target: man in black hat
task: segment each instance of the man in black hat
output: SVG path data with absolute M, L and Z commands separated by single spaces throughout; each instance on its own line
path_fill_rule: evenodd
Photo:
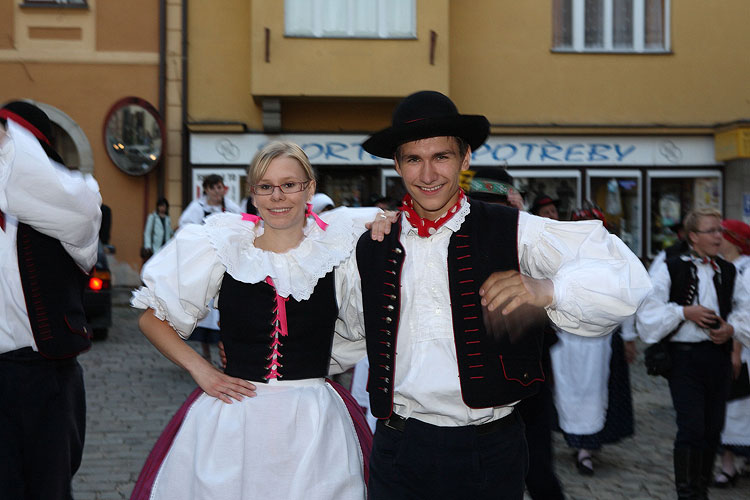
M 532 214 L 556 220 L 559 220 L 559 215 L 558 210 L 559 204 L 559 200 L 554 199 L 545 194 L 538 194 L 534 201 L 530 211 Z
M 13 101 L 0 109 L 0 274 L 0 300 L 3 310 L 0 320 L 0 483 L 0 498 L 71 499 L 71 479 L 81 463 L 85 429 L 85 398 L 82 369 L 75 356 L 90 347 L 90 334 L 82 304 L 82 294 L 87 272 L 93 268 L 97 255 L 101 197 L 94 179 L 66 169 L 52 146 L 50 121 L 41 109 L 27 102 Z
M 583 335 L 601 335 L 613 329 L 623 318 L 632 314 L 651 287 L 646 271 L 628 248 L 598 224 L 575 224 L 545 220 L 508 207 L 467 199 L 459 186 L 459 173 L 468 170 L 472 151 L 482 145 L 490 131 L 486 117 L 460 114 L 451 100 L 438 92 L 424 91 L 408 96 L 394 111 L 392 126 L 371 136 L 362 146 L 371 154 L 393 160 L 408 193 L 402 206 L 403 214 L 382 238 L 362 235 L 355 254 L 361 286 L 369 370 L 368 388 L 372 412 L 378 419 L 370 465 L 369 496 L 373 499 L 523 498 L 527 453 L 522 424 L 512 405 L 535 392 L 544 378 L 540 365 L 541 336 L 523 331 L 514 310 L 525 319 L 544 308 L 554 323 Z

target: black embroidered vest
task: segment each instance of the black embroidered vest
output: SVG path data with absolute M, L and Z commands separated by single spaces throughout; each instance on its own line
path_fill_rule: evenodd
M 30 324 L 39 353 L 45 358 L 54 359 L 71 358 L 91 347 L 91 330 L 87 323 L 83 305 L 83 294 L 87 278 L 58 240 L 37 231 L 23 223 L 18 223 L 17 248 L 19 271 Z
M 671 282 L 669 301 L 685 306 L 693 304 L 693 299 L 697 293 L 698 285 L 697 269 L 692 261 L 683 260 L 679 254 L 666 260 Z M 718 257 L 715 259 L 721 271 L 714 274 L 714 284 L 719 304 L 719 316 L 726 320 L 732 309 L 732 302 L 736 272 L 735 266 Z
M 544 378 L 541 363 L 542 328 L 537 334 L 526 335 L 512 342 L 507 336 L 499 338 L 487 333 L 478 290 L 487 277 L 495 271 L 518 270 L 517 236 L 518 212 L 507 207 L 472 200 L 470 212 L 458 232 L 451 235 L 448 252 L 448 269 L 454 336 L 463 402 L 471 408 L 483 408 L 504 405 L 535 394 Z M 382 242 L 372 241 L 369 232 L 361 236 L 357 246 L 357 258 L 362 288 L 367 348 L 370 367 L 368 389 L 373 416 L 386 419 L 392 413 L 396 341 L 399 330 L 402 265 L 406 256 L 400 241 L 401 229 L 397 223 Z M 414 369 L 437 370 L 441 368 L 422 366 Z M 415 293 L 419 293 L 419 284 L 413 284 Z
M 219 300 L 220 322 L 220 335 L 225 347 L 227 362 L 225 373 L 237 377 L 258 382 L 266 381 L 271 368 L 275 337 L 274 332 L 276 297 L 274 287 L 264 282 L 250 284 L 237 281 L 226 272 L 222 282 Z M 276 348 L 280 355 L 277 360 L 279 380 L 294 380 L 325 377 L 328 372 L 335 323 L 338 315 L 338 307 L 336 302 L 334 272 L 332 271 L 318 281 L 313 293 L 308 300 L 298 301 L 291 296 L 285 305 L 287 320 L 288 336 L 277 336 L 280 343 Z

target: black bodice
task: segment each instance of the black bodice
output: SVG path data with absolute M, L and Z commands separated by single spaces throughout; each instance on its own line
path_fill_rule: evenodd
M 318 281 L 313 293 L 308 300 L 298 301 L 291 297 L 285 302 L 288 336 L 274 333 L 277 316 L 277 301 L 275 289 L 265 282 L 250 284 L 237 281 L 226 272 L 223 278 L 219 300 L 221 338 L 224 344 L 227 357 L 226 374 L 258 382 L 264 382 L 273 377 L 273 354 L 277 351 L 276 370 L 279 380 L 294 380 L 327 376 L 335 323 L 339 312 L 336 301 L 334 272 L 332 271 Z

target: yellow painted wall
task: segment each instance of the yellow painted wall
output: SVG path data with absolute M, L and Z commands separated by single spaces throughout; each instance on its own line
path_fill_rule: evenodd
M 417 40 L 377 40 L 284 38 L 284 2 L 277 0 L 252 0 L 252 93 L 256 96 L 329 96 L 388 97 L 403 96 L 424 87 L 447 92 L 449 80 L 449 37 L 448 0 L 417 0 Z M 437 32 L 435 64 L 429 64 L 430 30 Z M 270 62 L 265 62 L 265 28 L 270 28 Z
M 0 49 L 7 49 L 12 48 L 13 44 L 14 23 L 13 22 L 14 18 L 13 13 L 15 6 L 15 0 L 0 0 Z
M 512 124 L 673 124 L 681 125 L 712 124 L 750 116 L 750 58 L 747 22 L 750 17 L 750 3 L 745 0 L 729 0 L 708 3 L 702 0 L 671 0 L 671 54 L 648 55 L 626 54 L 563 54 L 551 52 L 552 28 L 551 2 L 502 0 L 452 0 L 450 4 L 451 28 L 451 93 L 464 112 L 485 112 L 493 125 Z
M 159 22 L 159 2 L 154 0 L 109 1 L 105 0 L 97 2 L 96 13 L 97 30 L 96 43 L 98 50 L 113 51 L 130 51 L 157 52 L 159 40 L 158 36 Z
M 188 52 L 188 104 L 190 122 L 209 121 L 240 121 L 257 130 L 261 128 L 261 116 L 260 107 L 253 100 L 250 93 L 250 0 L 222 0 L 220 9 L 214 1 L 202 0 L 189 1 L 188 26 L 189 43 Z

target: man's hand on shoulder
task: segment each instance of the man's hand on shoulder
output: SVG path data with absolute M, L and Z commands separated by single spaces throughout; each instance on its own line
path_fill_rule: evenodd
M 400 212 L 396 211 L 385 211 L 385 212 L 377 214 L 375 219 L 364 226 L 371 231 L 371 239 L 377 241 L 383 241 L 385 235 L 390 234 L 391 226 L 397 222 Z

